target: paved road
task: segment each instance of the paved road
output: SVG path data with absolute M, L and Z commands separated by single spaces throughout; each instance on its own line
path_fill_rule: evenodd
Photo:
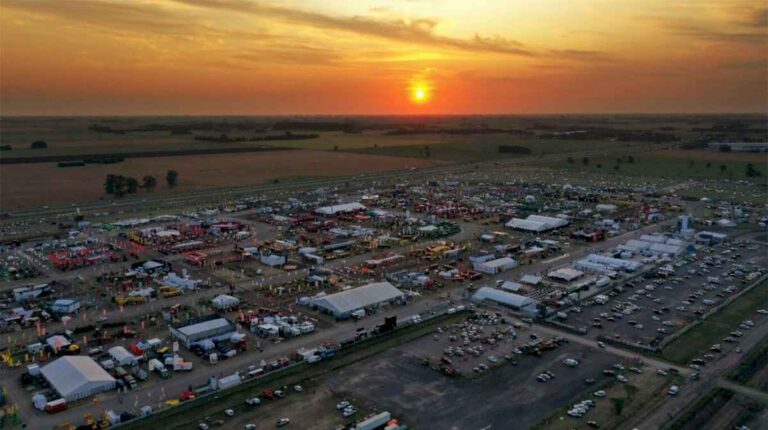
M 740 384 L 734 382 L 721 377 L 717 379 L 716 386 L 723 388 L 736 392 L 768 405 L 768 393 Z

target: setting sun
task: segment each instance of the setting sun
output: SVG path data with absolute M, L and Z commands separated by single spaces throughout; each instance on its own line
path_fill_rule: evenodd
M 425 85 L 416 85 L 411 88 L 411 98 L 414 103 L 419 104 L 423 104 L 428 102 L 430 97 L 429 91 Z

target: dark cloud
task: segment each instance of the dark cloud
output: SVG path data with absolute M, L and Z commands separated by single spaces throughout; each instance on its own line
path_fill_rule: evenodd
M 401 20 L 377 20 L 359 16 L 345 17 L 337 17 L 315 12 L 241 0 L 173 0 L 179 3 L 205 8 L 240 12 L 262 17 L 268 17 L 313 27 L 378 37 L 403 42 L 425 45 L 452 48 L 469 51 L 479 51 L 521 56 L 535 56 L 533 52 L 524 48 L 521 43 L 497 37 L 491 38 L 483 38 L 476 35 L 474 39 L 467 40 L 437 35 L 433 32 L 438 22 L 431 19 L 421 19 L 409 21 Z
M 756 44 L 765 44 L 768 40 L 768 33 L 762 28 L 749 31 L 722 31 L 712 27 L 704 27 L 688 21 L 658 17 L 641 17 L 641 19 L 649 20 L 657 23 L 662 29 L 665 32 L 672 35 L 692 38 L 709 41 L 727 43 Z
M 559 59 L 573 60 L 595 62 L 607 62 L 618 61 L 615 57 L 607 53 L 600 51 L 568 49 L 559 49 L 555 50 L 550 50 L 550 54 Z

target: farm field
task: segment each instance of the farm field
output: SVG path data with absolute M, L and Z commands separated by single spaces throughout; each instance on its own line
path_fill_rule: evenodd
M 203 158 L 196 156 L 130 159 L 118 164 L 90 164 L 82 167 L 60 168 L 54 163 L 4 165 L 0 174 L 0 206 L 5 211 L 23 207 L 97 200 L 104 197 L 104 181 L 107 174 L 118 174 L 137 177 L 140 181 L 144 175 L 154 175 L 160 183 L 155 193 L 169 192 L 163 181 L 166 170 L 173 169 L 179 172 L 179 184 L 174 192 L 196 191 L 205 188 L 235 186 L 261 183 L 281 178 L 342 176 L 426 167 L 436 164 L 435 161 L 360 154 L 307 151 L 287 151 L 258 153 L 207 155 Z
M 575 141 L 548 139 L 520 138 L 508 135 L 493 135 L 489 136 L 457 137 L 446 138 L 440 145 L 429 145 L 428 152 L 425 144 L 381 146 L 377 148 L 352 149 L 351 151 L 359 153 L 418 158 L 426 158 L 456 162 L 485 161 L 501 158 L 548 155 L 587 151 L 617 150 L 623 147 L 631 148 L 636 151 L 638 146 L 645 146 L 645 144 L 605 141 L 607 140 Z M 498 151 L 501 145 L 527 148 L 531 151 L 529 155 L 514 153 L 506 153 Z
M 701 150 L 659 150 L 642 154 L 627 154 L 633 156 L 634 160 L 630 162 L 625 158 L 619 162 L 616 156 L 608 157 L 590 157 L 586 165 L 581 157 L 571 161 L 566 159 L 556 162 L 556 167 L 566 169 L 591 171 L 616 176 L 637 176 L 682 179 L 696 179 L 745 180 L 764 183 L 766 172 L 766 153 L 723 153 Z M 747 164 L 751 164 L 760 173 L 760 177 L 746 177 Z

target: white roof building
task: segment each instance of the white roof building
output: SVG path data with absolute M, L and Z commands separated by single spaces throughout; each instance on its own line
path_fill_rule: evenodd
M 475 292 L 472 297 L 472 300 L 477 301 L 489 301 L 511 307 L 516 310 L 520 311 L 530 316 L 534 316 L 538 314 L 538 310 L 535 301 L 529 297 L 519 295 L 489 287 L 482 287 Z
M 42 375 L 56 392 L 69 403 L 106 391 L 114 389 L 116 385 L 116 380 L 92 359 L 86 356 L 66 356 L 56 360 L 40 369 Z
M 220 310 L 224 310 L 232 308 L 238 306 L 240 303 L 240 299 L 230 295 L 221 294 L 217 296 L 212 299 L 212 304 L 216 309 Z
M 526 219 L 514 218 L 506 223 L 506 227 L 533 232 L 541 232 L 556 229 L 568 225 L 569 221 L 561 218 L 537 215 L 529 215 Z
M 315 298 L 311 302 L 312 305 L 328 312 L 339 318 L 343 318 L 348 316 L 353 312 L 371 306 L 377 305 L 394 300 L 400 300 L 404 298 L 404 293 L 388 282 L 378 282 L 369 284 L 337 293 Z
M 547 273 L 550 278 L 556 279 L 567 282 L 570 282 L 584 275 L 585 274 L 581 271 L 569 268 L 563 268 Z
M 500 289 L 512 292 L 516 292 L 520 290 L 523 286 L 522 284 L 516 282 L 510 281 L 506 281 L 501 284 L 497 287 Z
M 520 279 L 520 283 L 526 284 L 534 286 L 538 285 L 542 280 L 543 279 L 539 276 L 532 275 L 528 274 L 529 275 L 525 275 Z
M 367 209 L 365 206 L 358 202 L 349 203 L 329 206 L 320 207 L 315 210 L 316 213 L 324 215 L 334 215 L 340 213 L 354 212 L 363 210 Z
M 188 347 L 195 342 L 207 339 L 215 339 L 228 337 L 236 332 L 236 328 L 231 322 L 224 318 L 213 318 L 180 327 L 170 327 L 170 331 L 172 335 L 179 339 Z
M 514 259 L 510 257 L 504 257 L 474 264 L 474 269 L 477 271 L 488 274 L 494 274 L 517 267 L 518 263 Z

